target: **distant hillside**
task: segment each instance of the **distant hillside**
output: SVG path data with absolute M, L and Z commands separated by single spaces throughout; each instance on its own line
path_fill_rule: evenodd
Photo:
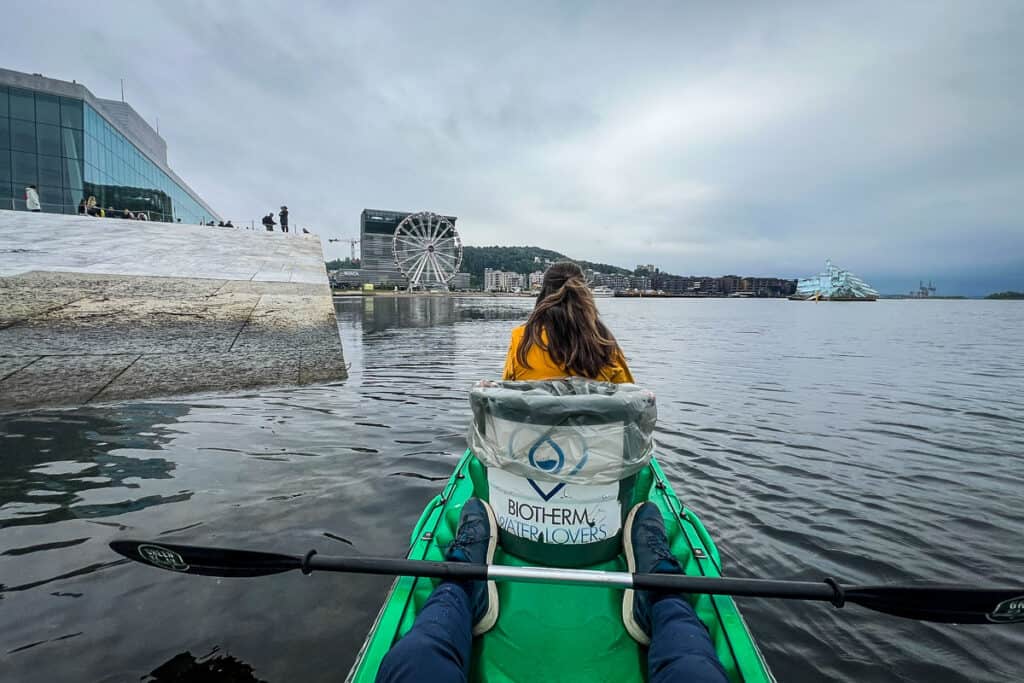
M 592 269 L 599 272 L 628 274 L 633 271 L 616 266 L 573 259 L 554 251 L 531 246 L 514 247 L 496 246 L 479 247 L 465 246 L 463 250 L 463 261 L 460 270 L 470 273 L 474 284 L 481 284 L 485 268 L 522 273 L 528 273 L 546 268 L 545 261 L 572 260 L 585 269 Z M 534 260 L 539 259 L 539 263 Z

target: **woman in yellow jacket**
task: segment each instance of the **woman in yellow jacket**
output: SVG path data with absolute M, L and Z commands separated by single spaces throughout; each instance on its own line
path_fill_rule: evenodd
M 621 349 L 610 331 L 600 319 L 594 299 L 579 266 L 571 262 L 558 262 L 549 267 L 545 273 L 536 305 L 527 322 L 513 330 L 503 376 L 504 380 L 540 380 L 577 376 L 614 383 L 634 383 Z

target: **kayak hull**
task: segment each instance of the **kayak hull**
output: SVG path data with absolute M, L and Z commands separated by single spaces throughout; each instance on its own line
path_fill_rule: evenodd
M 642 683 L 646 680 L 646 649 L 629 636 L 622 622 L 622 589 L 560 584 L 499 582 L 499 621 L 491 631 L 475 639 L 469 680 L 494 682 L 529 681 L 591 682 L 603 680 Z M 633 504 L 649 500 L 657 504 L 663 514 L 672 550 L 688 575 L 715 577 L 722 575 L 719 554 L 712 539 L 695 514 L 681 504 L 655 460 L 638 474 L 633 490 Z M 485 467 L 467 450 L 441 493 L 428 503 L 412 532 L 409 560 L 442 560 L 445 549 L 454 536 L 463 502 L 474 496 L 487 499 L 488 487 Z M 709 632 L 717 654 L 732 683 L 766 683 L 774 680 L 733 600 L 727 596 L 694 596 L 693 606 Z M 369 683 L 375 679 L 381 660 L 397 639 L 407 633 L 437 582 L 428 578 L 398 577 L 391 588 L 347 679 L 357 683 Z M 622 555 L 584 568 L 605 571 L 627 571 Z M 494 563 L 522 567 L 529 563 L 499 548 Z

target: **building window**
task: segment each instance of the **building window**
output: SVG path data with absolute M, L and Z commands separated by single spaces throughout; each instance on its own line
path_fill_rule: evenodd
M 61 150 L 60 127 L 53 125 L 38 123 L 36 127 L 36 137 L 38 148 L 38 153 L 42 155 L 61 156 Z
M 76 130 L 65 127 L 61 129 L 62 135 L 62 155 L 67 158 L 79 160 L 83 158 L 83 134 L 81 130 Z
M 12 172 L 14 185 L 22 187 L 32 184 L 38 185 L 37 168 L 37 157 L 35 153 L 29 153 L 16 151 L 12 153 Z
M 38 155 L 38 173 L 39 185 L 59 189 L 62 183 L 61 158 L 52 156 Z
M 38 123 L 44 123 L 54 125 L 60 125 L 60 110 L 58 97 L 40 94 L 35 94 L 35 102 L 36 114 L 35 118 Z
M 71 128 L 81 130 L 83 127 L 83 105 L 82 101 L 65 98 L 60 98 L 61 125 Z
M 36 132 L 34 122 L 21 120 L 11 120 L 11 149 L 18 151 L 36 153 Z
M 35 121 L 35 104 L 32 92 L 15 89 L 9 89 L 9 109 L 11 118 L 31 121 Z

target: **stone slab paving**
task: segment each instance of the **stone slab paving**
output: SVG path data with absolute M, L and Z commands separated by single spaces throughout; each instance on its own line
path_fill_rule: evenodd
M 104 356 L 43 356 L 0 382 L 0 405 L 9 409 L 36 407 L 41 404 L 52 405 L 75 405 L 87 403 L 112 381 L 139 356 L 128 354 L 116 354 Z
M 0 210 L 0 276 L 12 276 L 34 271 L 78 272 L 82 273 L 291 282 L 315 284 L 327 283 L 320 239 L 313 235 L 284 234 L 201 226 Z
M 209 227 L 0 211 L 0 411 L 273 385 L 332 381 L 347 376 L 319 239 L 311 236 L 298 237 Z

